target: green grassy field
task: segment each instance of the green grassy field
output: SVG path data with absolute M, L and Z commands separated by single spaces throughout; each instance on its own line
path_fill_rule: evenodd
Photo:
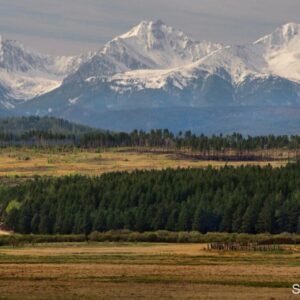
M 292 246 L 286 246 L 284 250 L 276 253 L 246 252 L 219 252 L 207 250 L 205 244 L 166 244 L 144 243 L 75 243 L 71 244 L 43 244 L 18 248 L 0 247 L 0 299 L 175 299 L 291 299 L 292 295 L 291 286 L 299 280 L 300 266 L 300 247 Z

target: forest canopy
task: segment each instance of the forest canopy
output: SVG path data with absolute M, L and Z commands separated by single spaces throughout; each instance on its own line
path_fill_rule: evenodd
M 183 169 L 156 171 L 138 171 L 131 173 L 122 172 L 105 174 L 100 177 L 92 177 L 74 176 L 55 178 L 38 178 L 13 187 L 2 187 L 0 193 L 2 218 L 11 229 L 21 233 L 61 234 L 80 233 L 88 234 L 94 231 L 102 231 L 122 229 L 127 229 L 139 232 L 161 230 L 177 231 L 224 232 L 263 233 L 300 232 L 300 164 L 296 163 L 279 168 L 251 166 L 234 168 L 226 167 L 219 169 Z
M 117 132 L 101 130 L 78 124 L 63 119 L 59 119 L 52 117 L 46 117 L 30 116 L 28 117 L 13 117 L 4 119 L 0 119 L 0 147 L 20 146 L 25 147 L 69 147 L 92 148 L 125 147 L 148 147 L 164 149 L 187 149 L 205 152 L 212 151 L 224 152 L 230 149 L 238 151 L 267 150 L 269 149 L 300 150 L 300 136 L 296 135 L 288 135 L 244 136 L 238 133 L 213 135 L 195 134 L 190 131 L 173 133 L 167 129 L 154 129 L 149 131 L 137 130 L 130 132 Z

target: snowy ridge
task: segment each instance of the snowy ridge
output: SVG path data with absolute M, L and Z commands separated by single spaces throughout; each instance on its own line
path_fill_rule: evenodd
M 151 105 L 151 98 L 156 106 L 166 102 L 169 106 L 171 99 L 177 99 L 173 105 L 214 105 L 218 104 L 243 105 L 263 104 L 278 105 L 298 105 L 300 100 L 300 25 L 291 23 L 281 26 L 269 35 L 265 36 L 250 44 L 229 46 L 205 41 L 199 42 L 160 21 L 143 21 L 127 32 L 111 40 L 98 51 L 79 56 L 57 57 L 41 54 L 14 41 L 6 40 L 0 37 L 0 99 L 9 104 L 10 98 L 15 106 L 15 100 L 27 100 L 35 98 L 32 105 L 37 112 L 39 105 L 55 111 L 61 109 L 49 104 L 60 99 L 57 105 L 64 105 L 78 107 L 87 101 L 89 107 L 118 107 L 120 97 L 127 96 L 132 108 L 137 94 L 143 93 L 143 97 L 150 99 L 145 105 Z M 121 104 L 126 107 L 127 97 Z M 150 92 L 156 91 L 155 97 Z M 40 99 L 47 99 L 48 103 Z
M 174 29 L 166 25 L 161 21 L 143 21 L 127 33 L 115 38 L 109 42 L 96 54 L 80 66 L 77 72 L 71 75 L 70 78 L 66 78 L 66 82 L 77 82 L 92 77 L 96 77 L 111 76 L 117 73 L 122 73 L 135 70 L 153 70 L 170 69 L 184 66 L 196 61 L 217 50 L 221 49 L 224 45 L 207 42 L 197 42 L 187 36 L 182 32 Z
M 112 83 L 111 87 L 114 91 L 122 93 L 144 89 L 166 89 L 173 82 L 175 88 L 184 89 L 202 72 L 216 75 L 237 86 L 250 78 L 265 80 L 270 77 L 278 76 L 296 82 L 300 82 L 300 25 L 289 23 L 277 29 L 271 34 L 264 37 L 249 45 L 226 46 L 207 42 L 197 42 L 188 37 L 184 33 L 166 25 L 160 21 L 143 21 L 124 34 L 107 43 L 101 51 L 81 66 L 66 82 L 79 81 L 87 82 L 92 78 L 108 78 L 108 82 Z
M 25 47 L 17 41 L 10 40 L 6 40 L 0 37 L 0 85 L 8 91 L 6 98 L 11 98 L 17 100 L 27 100 L 48 92 L 60 86 L 64 77 L 73 72 L 78 68 L 81 63 L 90 58 L 92 54 L 84 55 L 77 57 L 54 57 L 47 55 L 41 54 L 29 48 Z
M 122 74 L 117 74 L 111 77 L 108 82 L 111 84 L 110 86 L 112 90 L 122 94 L 122 93 L 134 90 L 139 91 L 145 89 L 165 89 L 170 82 L 172 82 L 173 86 L 179 89 L 182 89 L 188 86 L 188 82 L 192 79 L 192 74 L 184 73 L 179 71 L 178 67 L 177 69 L 159 70 L 142 70 L 126 72 Z
M 255 47 L 260 55 L 263 56 L 267 64 L 266 71 L 272 74 L 275 74 L 294 81 L 300 82 L 300 25 L 293 23 L 288 23 L 275 30 L 272 34 L 266 36 L 260 39 L 254 43 Z
M 161 21 L 151 22 L 153 21 L 144 21 L 128 32 L 114 39 L 104 47 L 103 53 L 120 60 L 125 53 L 128 57 L 132 56 L 136 60 L 140 60 L 142 65 L 152 69 L 163 68 L 170 68 L 182 66 L 184 64 L 193 62 L 205 56 L 214 51 L 222 48 L 222 44 L 215 44 L 205 41 L 201 42 L 197 42 L 187 36 L 182 32 L 174 29 L 166 25 Z M 133 70 L 134 66 L 127 65 Z
M 288 23 L 278 28 L 272 33 L 261 38 L 254 42 L 255 45 L 262 45 L 268 49 L 272 49 L 281 48 L 286 45 L 299 36 L 300 32 L 300 24 L 292 23 Z

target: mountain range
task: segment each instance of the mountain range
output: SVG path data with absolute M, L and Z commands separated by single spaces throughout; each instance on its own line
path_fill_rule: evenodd
M 143 21 L 128 32 L 113 39 L 97 51 L 78 56 L 66 57 L 56 57 L 42 54 L 23 46 L 17 42 L 0 38 L 0 115 L 50 115 L 105 129 L 120 130 L 167 128 L 173 131 L 184 130 L 191 130 L 208 134 L 238 131 L 247 134 L 299 134 L 300 122 L 300 24 L 289 23 L 277 28 L 274 32 L 246 45 L 228 45 L 203 41 L 199 42 L 160 21 Z

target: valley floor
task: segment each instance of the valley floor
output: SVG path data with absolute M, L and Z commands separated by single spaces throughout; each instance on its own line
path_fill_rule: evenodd
M 168 299 L 292 299 L 292 284 L 299 282 L 300 266 L 300 246 L 287 246 L 283 252 L 217 252 L 206 250 L 207 244 L 165 244 L 143 243 L 83 243 L 81 244 L 55 244 L 28 246 L 20 248 L 0 248 L 0 299 L 18 300 L 39 299 Z
M 286 156 L 276 157 L 276 160 L 271 159 L 269 155 L 262 159 L 258 153 L 258 160 L 232 161 L 224 161 L 215 159 L 209 160 L 202 157 L 200 158 L 196 155 L 190 155 L 190 152 L 183 152 L 179 153 L 175 151 L 136 151 L 135 149 L 117 148 L 102 150 L 93 149 L 87 150 L 74 149 L 70 150 L 60 151 L 53 149 L 7 148 L 2 148 L 0 151 L 0 177 L 9 176 L 32 177 L 36 175 L 45 176 L 56 176 L 80 174 L 93 176 L 108 172 L 141 170 L 174 168 L 202 168 L 210 165 L 217 168 L 227 165 L 237 166 L 244 165 L 259 165 L 263 166 L 269 164 L 275 167 L 284 166 L 288 160 Z

